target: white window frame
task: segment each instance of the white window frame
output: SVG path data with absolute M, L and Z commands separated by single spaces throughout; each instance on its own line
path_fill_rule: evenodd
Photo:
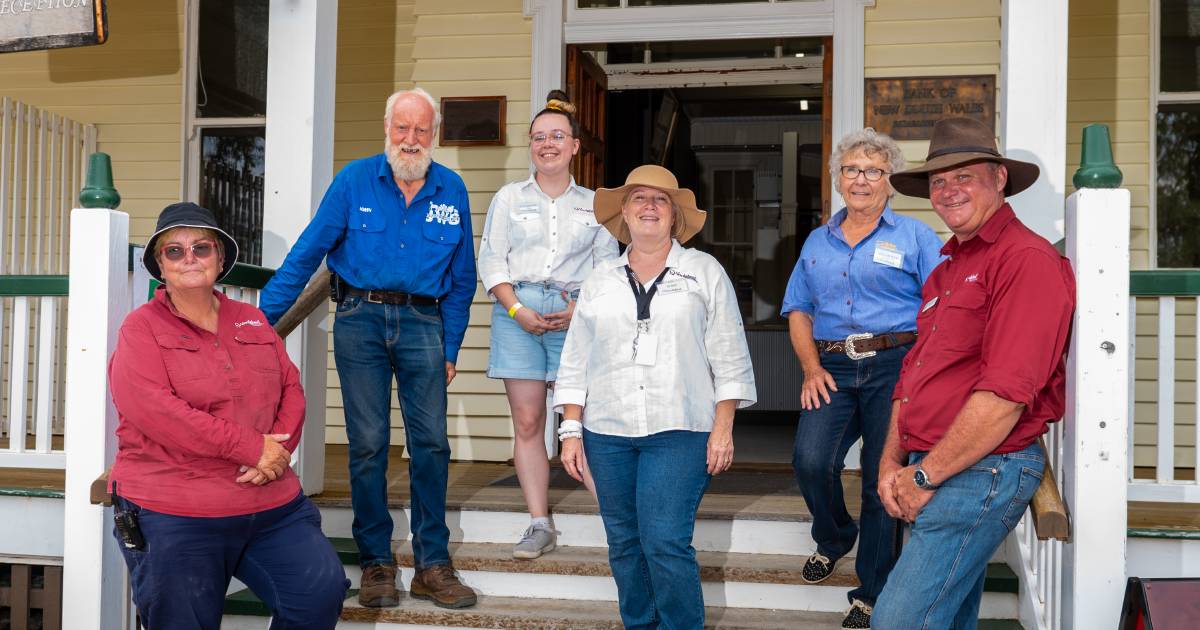
M 1161 58 L 1161 0 L 1151 0 L 1151 38 L 1150 71 L 1149 146 L 1149 167 L 1150 179 L 1148 183 L 1149 217 L 1149 260 L 1151 269 L 1159 268 L 1158 254 L 1157 193 L 1157 112 L 1160 104 L 1200 104 L 1200 91 L 1182 92 L 1162 92 L 1160 84 Z
M 198 65 L 198 33 L 199 5 L 202 0 L 185 0 L 185 28 L 184 53 L 185 64 L 182 90 L 180 199 L 198 201 L 199 195 L 201 152 L 201 130 L 209 128 L 235 128 L 266 127 L 267 119 L 265 115 L 260 117 L 197 117 L 196 112 Z

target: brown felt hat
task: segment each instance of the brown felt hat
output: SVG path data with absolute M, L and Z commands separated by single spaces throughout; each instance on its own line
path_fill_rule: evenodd
M 921 166 L 892 174 L 889 181 L 895 190 L 905 195 L 929 199 L 928 177 L 930 173 L 978 162 L 993 162 L 1002 164 L 1007 167 L 1008 177 L 1004 192 L 1006 196 L 1014 195 L 1030 187 L 1039 177 L 1039 167 L 1035 164 L 1003 157 L 998 151 L 993 130 L 983 123 L 969 118 L 956 117 L 940 119 L 934 126 L 925 163 Z
M 626 192 L 639 186 L 650 187 L 666 192 L 682 211 L 683 225 L 676 239 L 682 244 L 697 234 L 702 228 L 706 218 L 706 212 L 697 208 L 696 198 L 691 190 L 679 187 L 677 179 L 668 169 L 655 165 L 644 165 L 636 168 L 627 176 L 625 185 L 611 189 L 601 188 L 595 191 L 594 211 L 597 222 L 603 224 L 621 243 L 630 244 L 631 236 L 621 214 L 621 205 Z

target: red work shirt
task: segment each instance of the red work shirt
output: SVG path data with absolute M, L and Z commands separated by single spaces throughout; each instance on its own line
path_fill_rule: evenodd
M 952 237 L 940 251 L 950 257 L 934 270 L 923 287 L 922 308 L 917 320 L 918 342 L 906 357 L 892 399 L 901 401 L 897 426 L 901 447 L 908 452 L 931 450 L 946 434 L 973 391 L 989 391 L 1004 399 L 1026 405 L 1015 427 L 993 453 L 1006 453 L 1024 449 L 1047 430 L 1047 423 L 1059 420 L 1064 414 L 1066 355 L 1075 300 L 1075 279 L 1068 260 L 1018 220 L 1007 203 L 988 220 L 974 238 L 962 243 Z
M 257 308 L 215 292 L 220 304 L 216 335 L 194 325 L 177 311 L 160 286 L 151 301 L 132 312 L 122 324 L 116 349 L 109 363 L 109 387 L 119 416 L 117 457 L 110 476 L 119 495 L 152 511 L 181 516 L 214 517 L 248 514 L 278 507 L 295 498 L 300 490 L 299 480 L 289 468 L 281 478 L 260 486 L 236 482 L 240 466 L 256 466 L 262 453 L 263 433 L 291 433 L 284 446 L 291 452 L 299 441 L 306 407 L 298 371 L 285 352 L 284 344 Z

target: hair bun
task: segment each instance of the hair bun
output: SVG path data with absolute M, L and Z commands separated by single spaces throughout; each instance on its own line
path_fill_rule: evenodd
M 557 99 L 550 99 L 546 105 L 546 109 L 554 110 L 569 114 L 574 114 L 576 110 L 575 106 L 569 102 Z

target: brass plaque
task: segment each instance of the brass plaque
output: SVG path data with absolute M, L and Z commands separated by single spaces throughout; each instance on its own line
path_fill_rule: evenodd
M 971 76 L 894 78 L 867 79 L 865 93 L 865 124 L 898 140 L 925 140 L 930 139 L 934 123 L 943 118 L 958 116 L 976 119 L 991 128 L 995 126 L 995 75 L 976 75 Z

